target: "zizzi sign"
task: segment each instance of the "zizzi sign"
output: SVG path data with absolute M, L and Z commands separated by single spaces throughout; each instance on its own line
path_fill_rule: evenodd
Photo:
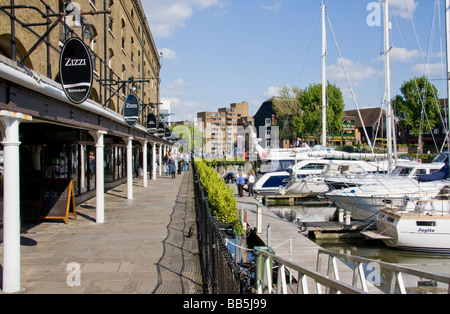
M 86 100 L 90 94 L 93 81 L 93 69 L 91 56 L 85 44 L 79 38 L 70 38 L 63 47 L 60 57 L 60 77 L 63 90 L 70 101 L 76 104 L 80 104 Z
M 157 136 L 161 137 L 161 138 L 165 136 L 165 131 L 166 127 L 163 122 L 159 122 L 157 128 Z
M 150 113 L 147 118 L 147 129 L 150 133 L 154 133 L 156 131 L 157 125 L 157 121 L 156 116 L 152 113 Z
M 133 94 L 131 94 L 126 98 L 124 106 L 124 119 L 127 125 L 131 127 L 134 127 L 137 123 L 139 119 L 140 109 L 140 105 L 139 100 L 137 96 Z

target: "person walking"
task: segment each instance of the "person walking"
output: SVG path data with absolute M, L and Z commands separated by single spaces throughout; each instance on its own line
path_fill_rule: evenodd
M 176 174 L 175 175 L 176 169 L 176 165 L 175 167 L 176 162 L 174 157 L 173 156 L 172 152 L 169 152 L 168 159 L 168 172 L 172 175 L 172 179 L 174 179 Z
M 189 167 L 190 157 L 189 153 L 187 152 L 185 156 L 185 167 L 186 167 L 185 171 L 189 171 Z
M 167 177 L 169 173 L 168 161 L 169 159 L 169 152 L 166 152 L 165 156 L 163 158 L 163 164 L 165 169 L 166 175 Z
M 254 171 L 253 171 L 249 173 L 248 182 L 248 189 L 249 197 L 253 197 L 255 195 L 254 191 L 253 187 L 254 189 L 255 180 Z
M 238 193 L 240 197 L 243 197 L 243 193 L 244 189 L 243 189 L 245 182 L 245 178 L 242 174 L 242 172 L 239 172 L 239 174 L 237 178 L 237 183 Z

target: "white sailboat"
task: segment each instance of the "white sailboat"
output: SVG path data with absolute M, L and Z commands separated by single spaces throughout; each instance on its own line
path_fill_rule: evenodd
M 411 197 L 435 195 L 448 183 L 445 179 L 433 182 L 419 183 L 415 180 L 410 178 L 403 178 L 396 176 L 389 176 L 382 178 L 377 178 L 374 180 L 366 180 L 366 184 L 354 184 L 354 187 L 330 192 L 325 195 L 331 202 L 335 202 L 338 207 L 351 211 L 353 218 L 357 220 L 375 220 L 378 212 L 387 203 L 399 205 L 405 195 Z M 390 97 L 390 60 L 389 55 L 390 51 L 389 40 L 389 0 L 384 0 L 385 40 L 386 96 L 387 106 L 387 126 L 389 169 L 392 170 L 394 164 L 392 157 L 396 150 L 393 146 L 393 137 L 394 124 L 392 120 L 393 115 Z M 431 169 L 435 165 L 429 165 Z
M 338 207 L 350 211 L 354 220 L 375 220 L 379 210 L 384 209 L 386 204 L 398 206 L 402 204 L 405 198 L 411 198 L 428 197 L 436 195 L 445 186 L 450 182 L 446 180 L 435 180 L 432 182 L 418 182 L 418 178 L 424 175 L 428 175 L 439 172 L 446 164 L 438 162 L 426 164 L 415 162 L 398 162 L 392 173 L 385 175 L 354 175 L 338 176 L 325 178 L 325 182 L 331 190 L 324 194 L 327 199 Z
M 262 161 L 260 172 L 261 177 L 259 177 L 254 186 L 254 192 L 261 194 L 278 194 L 280 189 L 285 188 L 289 182 L 291 174 L 289 169 L 294 169 L 299 167 L 298 163 L 302 161 L 308 162 L 312 162 L 324 159 L 320 157 L 311 157 L 310 152 L 317 152 L 329 150 L 334 150 L 334 148 L 329 148 L 321 145 L 317 145 L 312 148 L 308 147 L 285 150 L 272 150 L 266 159 Z M 321 171 L 320 169 L 319 171 L 304 173 L 307 174 L 317 173 Z
M 431 197 L 420 197 L 416 198 L 405 195 L 403 203 L 399 206 L 392 206 L 392 203 L 384 209 L 380 210 L 376 222 L 377 232 L 363 232 L 363 234 L 372 239 L 381 239 L 384 243 L 390 247 L 412 251 L 442 254 L 450 254 L 450 196 L 449 198 L 450 184 L 442 188 L 438 193 Z M 450 41 L 448 37 L 450 30 L 450 0 L 446 0 L 446 28 L 447 50 L 447 81 L 448 91 L 450 95 Z
M 304 158 L 306 162 L 301 162 L 292 167 L 289 171 L 291 175 L 289 179 L 286 178 L 286 173 L 274 175 L 267 175 L 261 179 L 255 186 L 255 191 L 262 191 L 266 185 L 270 185 L 266 182 L 272 182 L 279 186 L 270 191 L 274 193 L 289 194 L 303 196 L 312 196 L 330 190 L 324 180 L 324 175 L 336 174 L 338 173 L 348 175 L 380 173 L 387 170 L 384 162 L 372 163 L 358 160 L 363 158 L 378 159 L 382 159 L 386 160 L 387 154 L 374 154 L 372 145 L 371 144 L 372 154 L 351 154 L 343 152 L 329 151 L 324 150 L 311 152 L 308 157 L 319 158 L 322 160 L 315 162 L 311 162 L 310 158 Z M 327 46 L 326 17 L 326 7 L 323 0 L 321 5 L 322 17 L 322 134 L 321 139 L 323 148 L 327 146 L 327 87 L 326 68 Z M 344 71 L 348 79 L 347 72 L 343 63 Z M 367 139 L 367 132 L 364 127 Z M 356 106 L 358 106 L 355 99 Z
M 307 164 L 300 165 L 296 171 L 292 170 L 290 181 L 285 190 L 285 194 L 300 195 L 306 197 L 316 196 L 329 191 L 331 187 L 328 181 L 329 179 L 333 182 L 341 182 L 353 177 L 364 178 L 375 176 L 377 177 L 386 171 L 385 165 L 375 162 L 370 162 L 357 159 L 324 159 L 319 163 L 314 164 L 317 171 L 313 173 L 306 172 L 305 169 L 313 167 Z
M 405 199 L 401 207 L 394 207 L 388 206 L 386 209 L 380 210 L 379 215 L 376 221 L 377 232 L 362 232 L 369 238 L 382 240 L 389 247 L 411 251 L 439 254 L 450 254 L 450 210 L 449 191 L 450 187 L 446 186 L 435 196 L 430 198 L 412 199 Z
M 441 189 L 450 183 L 445 180 L 441 180 L 430 182 L 419 183 L 416 179 L 399 176 L 388 179 L 383 178 L 379 179 L 373 179 L 373 184 L 365 184 L 355 187 L 347 188 L 326 193 L 327 199 L 338 207 L 350 211 L 353 219 L 362 221 L 367 220 L 376 220 L 379 211 L 385 208 L 386 203 L 395 206 L 400 206 L 406 197 L 413 198 L 427 198 L 437 195 Z

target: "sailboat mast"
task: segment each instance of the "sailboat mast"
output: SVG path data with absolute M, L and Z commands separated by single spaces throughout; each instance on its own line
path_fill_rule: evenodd
M 326 8 L 322 0 L 322 59 L 322 145 L 327 146 L 327 125 L 326 121 L 327 121 L 326 117 L 327 109 L 327 95 L 326 90 L 327 86 L 326 71 L 326 62 L 327 46 L 326 37 L 327 39 L 326 30 Z
M 390 32 L 389 9 L 389 0 L 384 0 L 384 32 L 385 64 L 385 76 L 386 98 L 386 110 L 387 148 L 388 152 L 389 174 L 393 168 L 392 151 L 393 153 L 392 140 L 392 113 L 391 90 L 391 85 L 390 62 Z
M 447 74 L 447 107 L 448 127 L 447 125 L 448 131 L 447 137 L 449 149 L 450 151 L 450 96 L 450 40 L 449 36 L 450 32 L 450 0 L 446 0 L 446 52 Z

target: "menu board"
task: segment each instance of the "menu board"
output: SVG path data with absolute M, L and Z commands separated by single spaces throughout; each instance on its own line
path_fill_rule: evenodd
M 43 179 L 41 190 L 41 195 L 38 213 L 38 222 L 49 219 L 50 220 L 64 220 L 67 225 L 69 215 L 71 212 L 75 220 L 76 218 L 76 208 L 75 201 L 74 184 L 72 179 Z

